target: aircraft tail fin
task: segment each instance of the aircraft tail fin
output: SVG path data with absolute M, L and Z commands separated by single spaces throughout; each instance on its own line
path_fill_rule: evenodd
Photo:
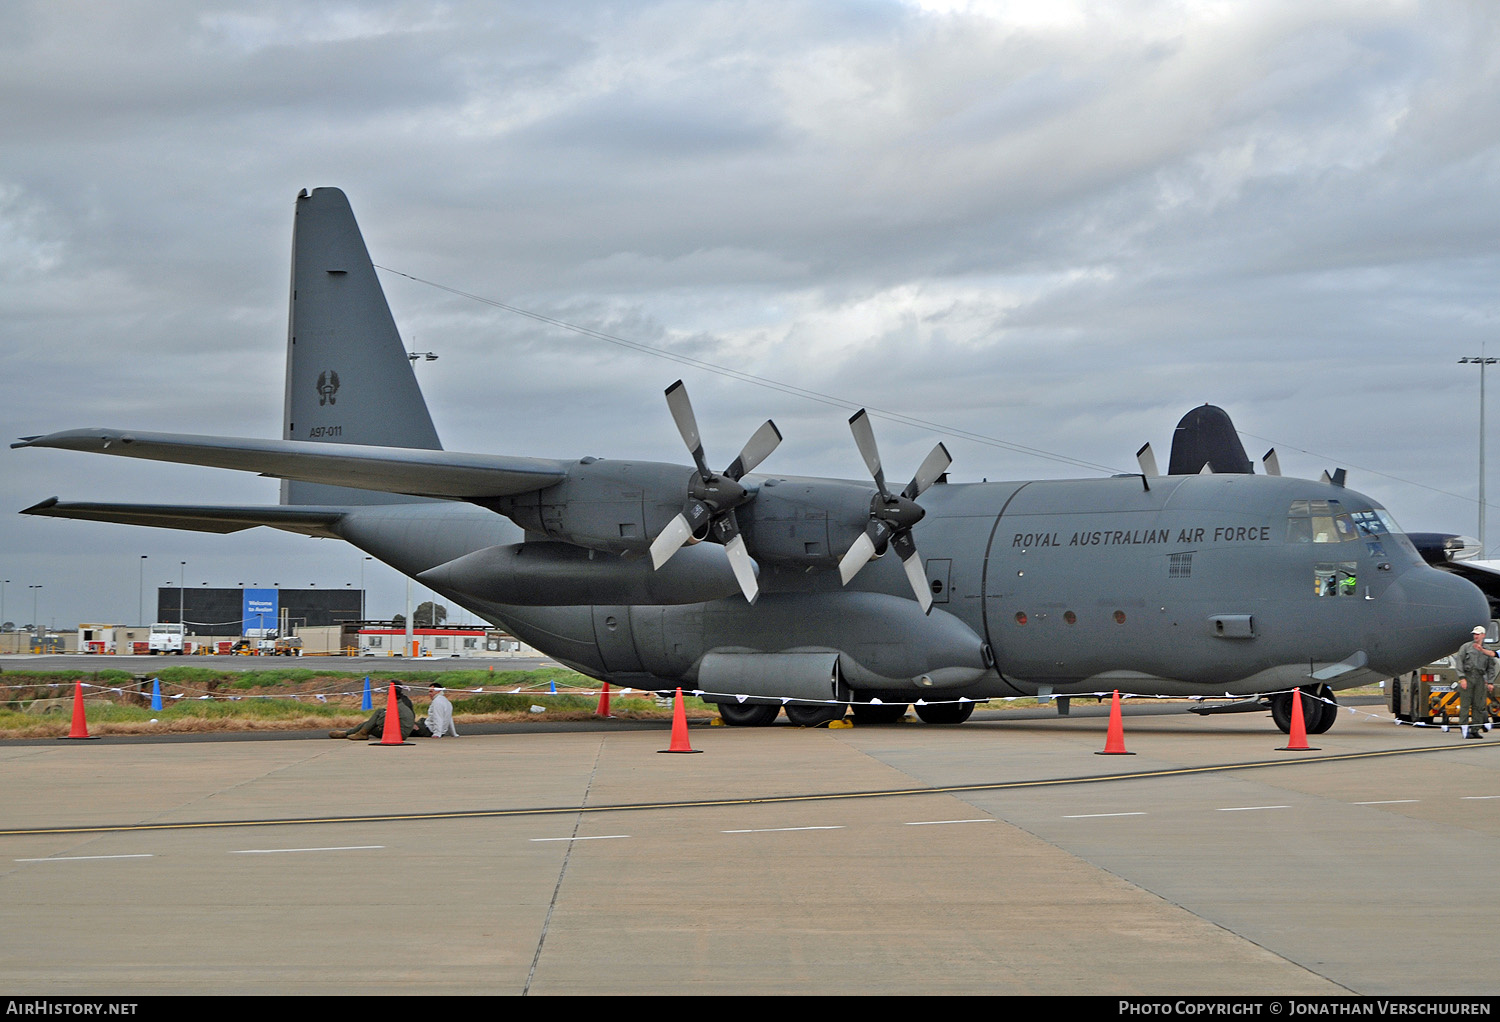
M 297 197 L 294 230 L 283 439 L 433 450 L 442 449 L 412 367 L 347 198 L 339 188 L 318 188 Z M 412 502 L 426 499 L 284 479 L 281 490 L 282 505 L 356 505 Z

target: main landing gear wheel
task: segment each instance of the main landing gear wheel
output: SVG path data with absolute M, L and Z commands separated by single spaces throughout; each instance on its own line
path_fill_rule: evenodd
M 803 704 L 789 703 L 784 707 L 788 720 L 794 725 L 804 727 L 814 727 L 843 718 L 846 707 L 842 704 Z
M 972 702 L 953 702 L 951 703 L 918 704 L 914 707 L 919 718 L 928 724 L 960 724 L 968 720 L 976 705 Z
M 1336 708 L 1322 702 L 1314 690 L 1303 689 L 1301 703 L 1304 715 L 1305 730 L 1309 734 L 1322 734 L 1331 726 L 1336 715 Z M 1293 694 L 1289 692 L 1271 696 L 1271 712 L 1274 723 L 1284 733 L 1290 733 L 1293 708 Z M 1322 690 L 1331 697 L 1331 692 L 1323 685 Z
M 721 703 L 717 705 L 719 714 L 724 723 L 729 726 L 752 727 L 770 726 L 775 720 L 780 708 L 777 704 L 755 704 Z
M 880 703 L 876 704 L 855 702 L 850 706 L 857 724 L 892 724 L 904 718 L 909 704 L 898 704 Z

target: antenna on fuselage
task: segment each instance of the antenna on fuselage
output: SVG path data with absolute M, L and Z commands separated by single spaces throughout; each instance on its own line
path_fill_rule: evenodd
M 1265 472 L 1268 476 L 1280 476 L 1281 474 L 1278 457 L 1274 448 L 1267 451 L 1263 456 L 1262 461 Z
M 1146 442 L 1137 452 L 1136 457 L 1141 470 L 1144 489 L 1150 491 L 1149 479 L 1159 476 L 1158 466 L 1150 443 Z

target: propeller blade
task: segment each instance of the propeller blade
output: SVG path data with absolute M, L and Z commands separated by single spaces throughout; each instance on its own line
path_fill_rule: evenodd
M 952 464 L 952 459 L 944 444 L 938 443 L 924 460 L 909 484 L 903 491 L 902 496 L 913 500 L 931 486 L 947 469 Z
M 861 533 L 858 539 L 854 542 L 841 560 L 839 566 L 842 584 L 846 585 L 876 553 L 875 543 L 867 533 Z
M 707 466 L 695 416 L 683 381 L 679 380 L 666 389 L 665 394 L 669 409 L 684 441 L 692 455 L 701 477 L 706 480 L 713 477 Z
M 745 542 L 736 529 L 735 535 L 725 543 L 725 549 L 737 580 L 748 602 L 753 605 L 758 597 L 758 584 L 756 579 L 754 563 L 748 552 Z
M 914 541 L 908 532 L 902 532 L 893 537 L 892 544 L 902 561 L 905 572 L 924 614 L 930 613 L 933 601 L 931 590 L 926 576 L 924 563 L 919 555 Z
M 747 442 L 737 458 L 724 473 L 727 478 L 737 481 L 746 474 L 752 471 L 773 452 L 782 440 L 782 436 L 772 420 L 767 420 Z
M 658 570 L 691 538 L 693 531 L 685 516 L 679 512 L 649 546 L 654 570 Z
M 870 473 L 874 479 L 880 492 L 883 497 L 889 496 L 886 486 L 877 446 L 866 410 L 862 409 L 849 419 L 849 424 L 857 445 Z

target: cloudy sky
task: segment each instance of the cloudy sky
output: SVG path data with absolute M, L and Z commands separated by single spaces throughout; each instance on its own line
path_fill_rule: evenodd
M 889 474 L 904 478 L 938 438 L 955 454 L 954 481 L 1075 476 L 1133 469 L 1135 448 L 1150 439 L 1164 463 L 1175 421 L 1203 401 L 1229 410 L 1253 458 L 1275 444 L 1285 473 L 1312 476 L 1337 464 L 1411 530 L 1477 532 L 1478 371 L 1456 360 L 1500 346 L 1500 6 L 1484 0 L 860 2 L 285 3 L 12 1 L 0 6 L 0 432 L 7 438 L 89 425 L 279 437 L 292 208 L 298 190 L 333 184 L 348 193 L 408 344 L 441 355 L 417 370 L 447 448 L 559 458 L 592 455 L 686 461 L 661 391 L 685 377 L 714 463 L 727 463 L 759 422 L 772 416 L 787 436 L 767 470 L 863 477 L 845 419 L 861 404 L 907 420 L 875 419 Z M 275 482 L 231 473 L 47 451 L 0 451 L 0 564 L 7 620 L 132 622 L 159 583 L 357 586 L 362 557 L 350 547 L 258 530 L 225 537 L 14 516 L 40 498 L 274 503 Z M 389 568 L 368 569 L 372 615 L 399 611 L 404 584 Z M 580 326 L 594 334 L 552 327 L 444 287 Z

